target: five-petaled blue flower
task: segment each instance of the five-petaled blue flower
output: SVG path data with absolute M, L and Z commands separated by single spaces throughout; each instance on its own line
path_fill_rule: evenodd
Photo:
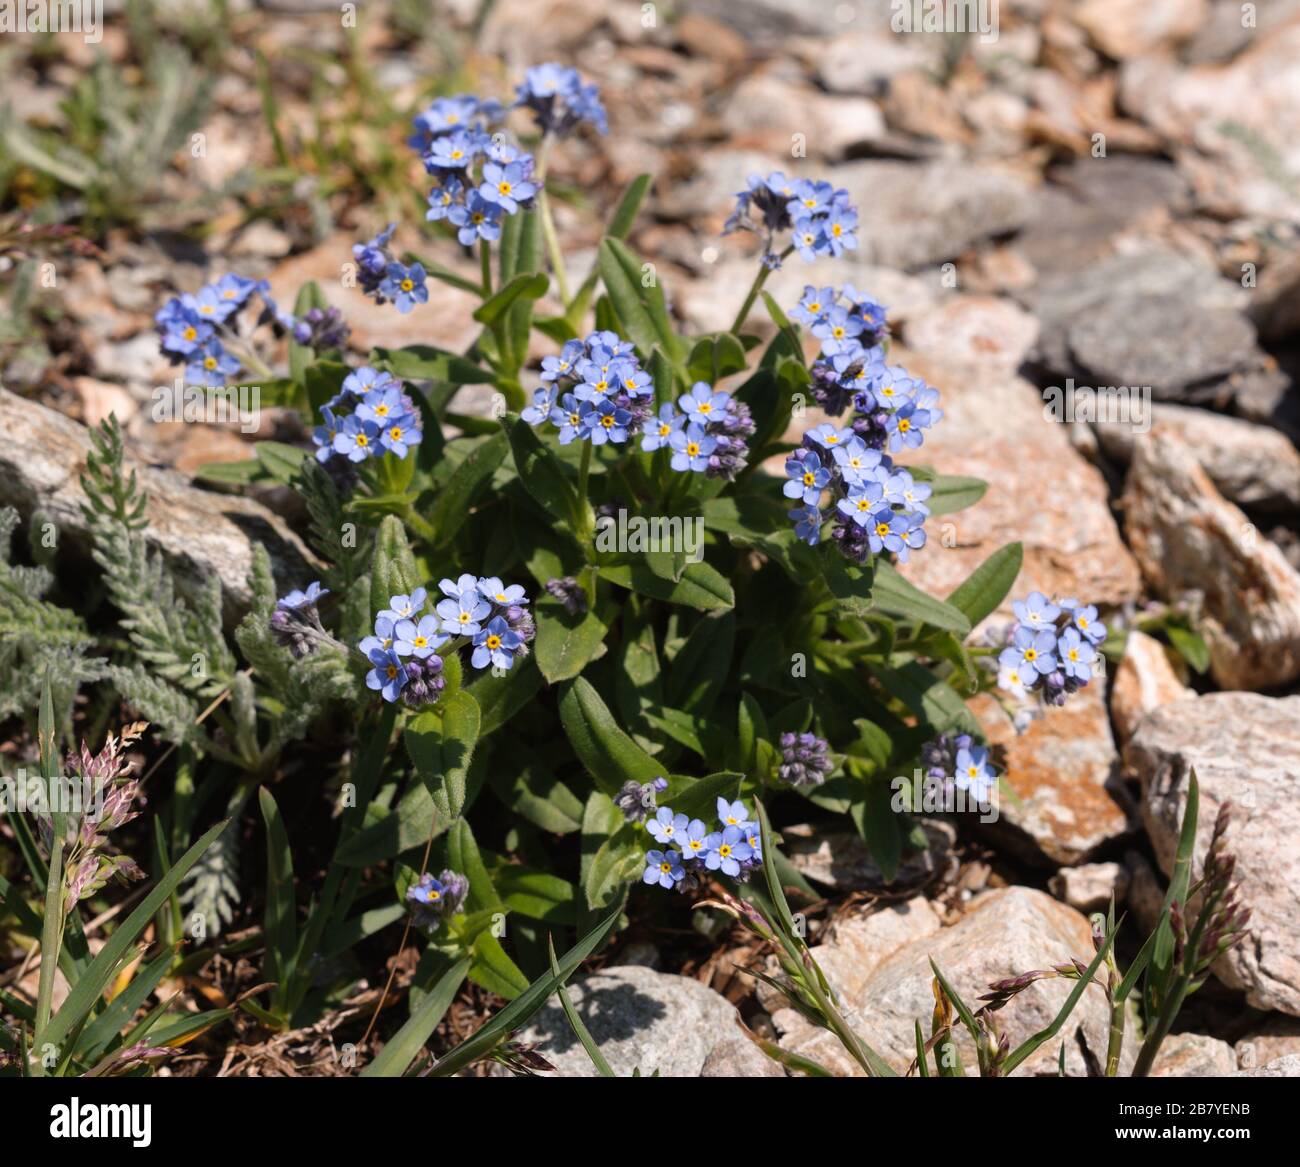
M 754 852 L 745 838 L 745 834 L 739 826 L 729 825 L 723 831 L 710 834 L 706 840 L 707 851 L 705 858 L 706 867 L 710 870 L 720 870 L 725 874 L 734 878 L 740 874 L 740 862 L 752 858 Z
M 684 431 L 680 429 L 673 432 L 670 436 L 669 443 L 674 452 L 671 461 L 672 469 L 681 472 L 690 471 L 702 473 L 708 469 L 709 457 L 716 449 L 717 439 L 705 433 L 704 428 L 697 424 L 691 424 Z
M 396 702 L 408 679 L 406 668 L 394 647 L 386 648 L 373 647 L 368 654 L 368 658 L 373 667 L 366 675 L 366 683 L 368 688 L 381 691 L 383 698 L 390 702 Z
M 645 852 L 646 867 L 643 876 L 643 882 L 649 885 L 657 884 L 666 889 L 670 889 L 683 879 L 685 873 L 680 861 L 681 857 L 677 851 L 671 849 L 666 851 L 654 849 Z
M 393 262 L 388 265 L 385 277 L 379 285 L 380 292 L 394 303 L 400 313 L 405 314 L 410 312 L 416 304 L 427 302 L 428 294 L 425 271 L 419 262 L 408 267 L 398 262 Z
M 510 669 L 513 663 L 514 654 L 523 643 L 522 638 L 510 628 L 502 617 L 496 616 L 474 638 L 474 651 L 471 658 L 472 665 L 476 668 L 486 668 L 489 664 L 502 669 Z
M 674 814 L 669 807 L 659 807 L 655 817 L 646 821 L 647 828 L 659 843 L 678 845 L 680 840 L 685 836 L 689 822 L 688 817 L 684 814 Z
M 801 499 L 805 504 L 815 507 L 831 478 L 830 471 L 823 467 L 817 454 L 811 450 L 801 449 L 792 453 L 786 462 L 785 469 L 788 479 L 783 488 L 783 494 L 789 499 Z

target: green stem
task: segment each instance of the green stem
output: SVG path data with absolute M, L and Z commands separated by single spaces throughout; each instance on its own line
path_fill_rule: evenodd
M 63 930 L 63 866 L 63 840 L 56 823 L 56 833 L 52 843 L 48 871 L 41 945 L 41 960 L 33 1037 L 33 1049 L 35 1060 L 31 1067 L 34 1076 L 44 1076 L 44 1065 L 41 1047 L 43 1034 L 51 1018 L 54 984 Z
M 491 257 L 491 242 L 485 239 L 480 241 L 480 252 L 482 291 L 484 301 L 493 295 Z
M 555 276 L 559 297 L 563 306 L 567 310 L 570 298 L 565 264 L 552 214 L 548 192 L 545 186 L 545 181 L 552 139 L 548 133 L 543 138 L 538 150 L 535 175 L 539 188 L 537 200 L 546 250 Z
M 760 261 L 759 269 L 744 301 L 730 329 L 733 334 L 738 334 L 755 302 L 767 279 L 773 269 Z M 779 258 L 783 260 L 789 256 L 794 249 L 792 244 L 782 252 Z

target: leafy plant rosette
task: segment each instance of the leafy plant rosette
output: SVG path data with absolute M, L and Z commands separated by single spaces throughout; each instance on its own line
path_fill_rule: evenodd
M 926 522 L 978 502 L 986 485 L 924 466 L 924 433 L 942 422 L 938 391 L 890 362 L 887 309 L 854 287 L 808 287 L 796 305 L 778 305 L 763 286 L 776 267 L 853 250 L 858 213 L 845 189 L 780 173 L 750 177 L 726 229 L 762 240 L 754 283 L 729 330 L 691 337 L 677 327 L 656 272 L 626 242 L 652 179 L 638 177 L 612 211 L 592 273 L 571 289 L 546 187 L 548 157 L 572 132 L 605 127 L 598 95 L 571 70 L 540 65 L 521 83 L 514 106 L 533 112 L 539 133 L 530 153 L 504 131 L 505 107 L 469 95 L 439 99 L 417 117 L 413 142 L 430 174 L 429 218 L 438 248 L 478 251 L 478 277 L 392 248 L 393 226 L 353 249 L 358 291 L 402 313 L 426 311 L 430 279 L 477 294 L 479 334 L 459 353 L 428 345 L 376 349 L 355 369 L 344 360 L 346 320 L 309 284 L 288 313 L 263 283 L 229 275 L 157 313 L 162 348 L 197 386 L 259 385 L 263 400 L 298 407 L 314 428 L 314 449 L 261 441 L 251 461 L 209 467 L 205 477 L 229 486 L 274 480 L 299 492 L 323 569 L 318 580 L 275 580 L 260 551 L 236 654 L 210 629 L 219 623 L 219 587 L 192 613 L 177 599 L 167 619 L 134 610 L 141 579 L 156 593 L 166 570 L 139 549 L 145 502 L 122 468 L 121 436 L 106 426 L 87 474 L 98 548 L 116 605 L 131 614 L 133 663 L 108 666 L 127 699 L 182 748 L 186 766 L 217 767 L 233 814 L 257 793 L 268 840 L 264 978 L 274 989 L 240 1006 L 275 1028 L 309 1022 L 350 983 L 342 963 L 355 945 L 392 924 L 424 937 L 403 1058 L 386 1059 L 385 1072 L 404 1073 L 465 977 L 515 1003 L 562 982 L 547 946 L 555 929 L 576 929 L 584 956 L 615 925 L 630 884 L 691 889 L 770 866 L 793 893 L 815 894 L 748 817 L 756 798 L 797 817 L 801 799 L 851 819 L 887 879 L 924 837 L 908 807 L 925 780 L 987 805 L 998 777 L 963 696 L 994 685 L 1053 706 L 1089 680 L 1106 633 L 1093 607 L 1034 594 L 1017 604 L 1013 626 L 970 645 L 971 630 L 1002 605 L 1021 567 L 1018 543 L 999 549 L 947 598 L 932 597 L 908 582 L 896 565 L 926 552 Z M 304 917 L 294 898 L 294 848 L 270 783 L 284 747 L 326 719 L 356 741 L 345 767 L 334 855 Z M 487 386 L 498 395 L 488 418 L 456 411 L 462 386 Z M 171 817 L 171 847 L 183 850 L 199 816 L 188 794 Z M 288 369 L 277 375 L 263 343 L 270 332 L 289 335 Z M 774 329 L 767 343 L 748 329 L 760 302 Z M 188 643 L 200 643 L 208 671 L 186 675 Z M 213 852 L 231 862 L 231 831 Z M 552 353 L 530 367 L 535 345 Z

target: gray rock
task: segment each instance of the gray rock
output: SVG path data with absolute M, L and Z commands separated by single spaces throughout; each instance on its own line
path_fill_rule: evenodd
M 1296 799 L 1296 779 L 1300 771 L 1300 697 L 1272 698 L 1250 693 L 1215 693 L 1163 706 L 1147 715 L 1125 751 L 1125 764 L 1141 779 L 1143 819 L 1164 872 L 1171 869 L 1186 798 L 1188 773 L 1195 768 L 1201 792 L 1194 871 L 1198 876 L 1220 804 L 1230 799 L 1235 809 L 1228 837 L 1228 850 L 1237 856 L 1236 876 L 1240 900 L 1252 913 L 1248 938 L 1214 963 L 1215 974 L 1230 987 L 1242 989 L 1253 1006 L 1300 1016 L 1300 851 L 1294 843 L 1300 832 L 1300 804 Z
M 1223 688 L 1256 689 L 1284 685 L 1300 677 L 1300 576 L 1277 547 L 1261 536 L 1241 511 L 1221 496 L 1190 450 L 1170 434 L 1155 434 L 1136 445 L 1123 500 L 1129 545 L 1154 589 L 1169 600 L 1194 591 L 1203 597 L 1202 625 L 1210 648 L 1212 674 Z
M 1055 896 L 1077 910 L 1087 913 L 1106 909 L 1112 898 L 1117 905 L 1123 903 L 1128 889 L 1129 877 L 1127 870 L 1118 863 L 1108 862 L 1062 868 L 1049 882 L 1050 889 Z
M 1250 314 L 1262 337 L 1267 341 L 1278 342 L 1300 337 L 1300 251 L 1292 251 L 1271 262 L 1265 269 L 1250 303 Z
M 1067 343 L 1075 365 L 1095 379 L 1091 383 L 1098 386 L 1148 386 L 1156 400 L 1200 400 L 1214 394 L 1220 382 L 1234 372 L 1250 367 L 1259 354 L 1254 328 L 1244 314 L 1226 311 L 1201 313 L 1188 300 L 1160 295 L 1136 296 L 1120 292 L 1068 326 Z
M 1034 213 L 1033 192 L 1026 182 L 1009 171 L 987 164 L 941 160 L 922 163 L 870 160 L 838 166 L 828 177 L 851 192 L 857 205 L 863 209 L 859 229 L 859 249 L 870 262 L 907 270 L 954 259 L 973 245 L 988 238 L 1011 233 L 1026 224 Z
M 1300 509 L 1300 452 L 1286 436 L 1275 429 L 1201 409 L 1165 403 L 1153 403 L 1150 416 L 1151 433 L 1170 433 L 1177 437 L 1194 455 L 1221 493 L 1239 506 L 1262 511 L 1287 511 Z M 1131 460 L 1134 443 L 1147 439 L 1132 426 L 1115 421 L 1098 421 L 1094 427 L 1106 455 L 1125 465 Z
M 1092 954 L 1090 925 L 1081 914 L 1034 889 L 1014 887 L 989 892 L 973 901 L 967 914 L 950 928 L 940 928 L 934 910 L 918 899 L 837 926 L 832 939 L 812 951 L 841 1000 L 847 1018 L 876 1050 L 902 1073 L 915 1055 L 914 1022 L 919 1019 L 926 1034 L 933 1009 L 931 957 L 967 1003 L 974 1003 L 990 982 L 1078 958 L 1088 960 Z M 1076 1075 L 1086 1072 L 1075 1034 L 1082 1027 L 1091 1051 L 1104 1058 L 1109 1016 L 1102 992 L 1092 987 L 1083 996 L 1057 1039 L 1044 1045 L 1015 1072 L 1020 1075 L 1055 1074 L 1060 1047 L 1065 1046 L 1067 1072 Z M 1013 1047 L 1052 1021 L 1074 983 L 1053 977 L 1031 985 L 995 1016 Z M 785 1009 L 774 1015 L 783 1047 L 812 1058 L 839 1072 L 861 1075 L 832 1034 L 808 1025 L 796 1011 Z M 974 1067 L 974 1051 L 963 1029 L 956 1039 L 967 1067 Z
M 1272 1014 L 1258 1029 L 1237 1041 L 1234 1048 L 1238 1067 L 1243 1070 L 1252 1070 L 1289 1054 L 1300 1054 L 1300 1019 L 1282 1014 Z
M 140 487 L 149 495 L 147 540 L 162 552 L 182 591 L 192 593 L 215 573 L 222 584 L 226 622 L 235 623 L 251 602 L 249 582 L 254 543 L 263 544 L 271 557 L 278 581 L 287 586 L 302 586 L 320 571 L 311 553 L 278 516 L 251 499 L 201 490 L 174 472 L 135 465 Z M 21 399 L 0 386 L 0 431 L 8 439 L 0 448 L 0 505 L 13 505 L 26 519 L 38 508 L 57 526 L 61 539 L 85 547 L 90 535 L 81 508 L 87 499 L 79 481 L 90 445 L 87 429 L 45 406 Z
M 1152 248 L 1132 254 L 1108 256 L 1080 269 L 1068 269 L 1040 284 L 1028 298 L 1028 305 L 1040 321 L 1041 331 L 1035 351 L 1036 360 L 1049 370 L 1064 375 L 1077 371 L 1067 335 L 1072 327 L 1118 297 L 1168 297 L 1185 303 L 1194 315 L 1243 309 L 1248 294 L 1243 288 L 1222 278 L 1214 267 L 1207 262 L 1163 248 Z
M 949 823 L 927 819 L 921 823 L 930 847 L 905 857 L 891 880 L 886 880 L 859 833 L 851 831 L 830 831 L 805 825 L 784 828 L 785 850 L 792 865 L 807 878 L 840 891 L 889 892 L 895 896 L 926 887 L 933 882 L 955 861 L 951 855 L 957 833 Z
M 1274 1060 L 1261 1067 L 1251 1070 L 1242 1070 L 1233 1076 L 1262 1078 L 1269 1077 L 1276 1077 L 1295 1078 L 1300 1077 L 1300 1054 L 1290 1054 Z
M 1078 279 L 1082 268 L 1110 254 L 1116 236 L 1160 207 L 1179 208 L 1185 200 L 1188 185 L 1171 163 L 1135 156 L 1119 155 L 1100 159 L 1085 158 L 1051 171 L 1051 182 L 1038 194 L 1035 217 L 1016 239 L 1015 246 L 1044 278 Z
M 778 1077 L 784 1072 L 738 1030 L 739 1016 L 734 1006 L 719 994 L 691 978 L 656 972 L 643 966 L 615 966 L 574 980 L 568 990 L 575 1008 L 617 1076 L 630 1076 L 635 1068 L 645 1077 L 657 1070 L 662 1077 L 691 1077 L 710 1076 L 768 1076 L 775 1065 Z M 531 1045 L 556 1068 L 556 1077 L 597 1077 L 596 1070 L 556 1000 L 552 999 L 517 1037 Z
M 1237 1068 L 1237 1060 L 1232 1046 L 1221 1040 L 1205 1035 L 1190 1033 L 1169 1035 L 1163 1042 L 1151 1070 L 1152 1077 L 1219 1077 L 1232 1076 Z
M 1127 742 L 1145 715 L 1159 706 L 1195 695 L 1194 691 L 1184 685 L 1171 663 L 1169 654 L 1161 642 L 1135 629 L 1131 629 L 1127 636 L 1124 654 L 1111 682 L 1110 709 L 1116 732 L 1121 744 Z

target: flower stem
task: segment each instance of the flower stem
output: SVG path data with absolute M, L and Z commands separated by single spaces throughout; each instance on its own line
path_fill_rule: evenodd
M 480 241 L 480 250 L 482 293 L 484 300 L 491 298 L 492 291 L 491 242 L 485 239 Z
M 738 334 L 773 268 L 760 261 L 759 269 L 744 301 L 730 329 L 733 334 Z M 794 249 L 792 244 L 786 248 L 778 258 L 778 262 L 782 261 L 790 255 Z
M 548 133 L 542 139 L 537 155 L 536 180 L 539 186 L 537 197 L 538 212 L 541 216 L 543 235 L 548 257 L 555 276 L 558 292 L 562 305 L 566 310 L 570 300 L 566 268 L 552 214 L 548 192 L 545 186 L 545 180 L 552 138 Z

